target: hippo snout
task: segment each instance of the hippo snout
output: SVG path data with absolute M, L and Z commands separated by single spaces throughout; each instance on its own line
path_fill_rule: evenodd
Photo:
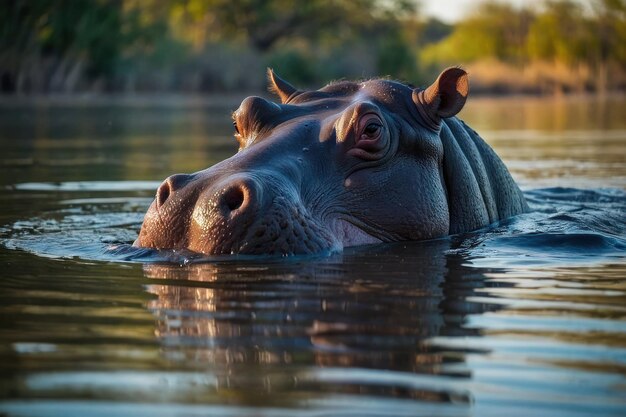
M 260 188 L 254 180 L 240 177 L 231 178 L 215 187 L 210 188 L 203 192 L 196 202 L 219 212 L 225 220 L 237 214 L 241 215 L 253 212 L 257 209 L 260 198 Z M 156 210 L 169 211 L 177 211 L 177 207 L 169 207 L 194 203 L 188 200 L 194 192 L 185 188 L 193 179 L 193 175 L 181 174 L 176 174 L 167 178 L 157 189 L 154 203 Z M 177 219 L 167 219 L 173 221 Z
M 136 245 L 158 248 L 187 247 L 203 252 L 212 251 L 214 247 L 222 245 L 222 236 L 211 236 L 211 241 L 200 245 L 201 240 L 209 239 L 208 235 L 216 235 L 208 229 L 214 228 L 229 229 L 228 235 L 232 236 L 239 229 L 243 229 L 257 214 L 261 203 L 262 193 L 256 181 L 243 175 L 237 175 L 218 181 L 197 180 L 193 175 L 176 174 L 166 178 L 156 191 L 155 198 L 146 215 Z
M 192 176 L 179 174 L 167 178 L 157 189 L 155 200 L 146 214 L 141 232 L 135 244 L 143 247 L 164 248 L 179 247 L 206 254 L 272 254 L 277 255 L 314 253 L 336 249 L 337 243 L 332 234 L 324 224 L 312 216 L 301 203 L 296 192 L 288 187 L 280 187 L 277 180 L 256 178 L 251 174 L 240 173 L 211 181 L 195 180 Z
M 298 193 L 282 181 L 271 178 L 261 178 L 257 180 L 253 175 L 243 175 L 239 174 L 221 182 L 216 186 L 200 194 L 192 213 L 189 228 L 190 241 L 187 246 L 191 250 L 208 254 L 258 254 L 281 255 L 315 253 L 334 248 L 336 244 L 331 234 L 323 224 L 312 216 L 300 201 Z
M 263 199 L 265 194 L 257 181 L 248 176 L 240 174 L 218 182 L 200 193 L 190 214 L 189 225 L 189 248 L 198 252 L 211 253 L 230 253 L 233 247 L 240 244 L 248 229 L 255 219 L 262 215 L 262 210 L 265 205 Z

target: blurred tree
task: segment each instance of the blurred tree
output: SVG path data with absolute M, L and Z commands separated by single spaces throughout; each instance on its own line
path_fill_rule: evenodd
M 600 48 L 600 59 L 606 61 L 610 59 L 614 59 L 623 65 L 626 65 L 626 0 L 596 0 L 594 4 L 594 8 L 598 17 L 595 27 L 599 38 Z
M 378 41 L 377 62 L 377 74 L 391 76 L 410 82 L 417 82 L 418 74 L 416 53 L 415 55 L 411 49 L 411 45 L 403 38 L 403 33 L 397 30 L 390 30 L 387 34 Z
M 591 55 L 598 49 L 597 38 L 593 33 L 589 19 L 585 17 L 582 7 L 579 3 L 569 0 L 546 1 L 545 10 L 539 15 L 530 27 L 527 42 L 528 53 L 530 58 L 557 61 L 571 65 L 590 61 Z
M 277 51 L 269 55 L 268 64 L 270 67 L 278 69 L 280 76 L 293 82 L 299 85 L 310 85 L 317 81 L 316 64 L 315 66 L 314 58 L 305 52 L 294 48 L 290 48 Z
M 216 43 L 230 45 L 248 55 L 258 54 L 268 65 L 276 67 L 284 76 L 304 85 L 317 84 L 331 78 L 339 77 L 370 76 L 377 72 L 377 65 L 371 66 L 372 61 L 384 67 L 381 71 L 402 76 L 414 74 L 416 70 L 416 53 L 402 32 L 407 23 L 416 19 L 418 2 L 414 0 L 313 0 L 306 1 L 278 0 L 162 0 L 166 5 L 170 30 L 174 38 L 193 48 L 192 56 L 206 54 Z M 201 65 L 192 77 L 202 79 L 219 77 L 218 68 L 221 63 L 203 59 L 193 60 Z M 249 78 L 265 79 L 262 74 L 248 74 Z M 403 68 L 393 68 L 394 62 L 400 64 Z M 209 85 L 216 85 L 215 80 L 207 80 Z M 160 0 L 148 0 L 154 3 Z
M 196 47 L 201 47 L 203 42 L 214 40 L 223 40 L 244 39 L 254 48 L 262 52 L 267 52 L 281 40 L 294 37 L 303 37 L 313 41 L 325 35 L 344 37 L 348 35 L 361 34 L 382 20 L 394 20 L 415 12 L 419 3 L 409 0 L 311 0 L 305 1 L 279 0 L 176 0 L 172 6 L 172 22 L 179 34 L 193 42 Z
M 452 33 L 454 28 L 453 25 L 445 23 L 435 18 L 430 18 L 420 25 L 419 37 L 415 41 L 418 42 L 422 45 L 426 45 L 435 43 L 441 41 Z
M 507 61 L 518 61 L 524 57 L 525 39 L 534 16 L 532 12 L 525 9 L 517 10 L 510 4 L 489 1 L 479 5 L 470 17 L 460 22 L 455 28 L 452 34 L 439 43 L 428 47 L 424 54 L 426 62 L 443 62 L 450 63 L 469 62 L 484 58 L 492 58 Z
M 83 74 L 93 79 L 112 77 L 122 52 L 138 39 L 147 39 L 146 32 L 140 30 L 140 16 L 136 11 L 124 10 L 123 0 L 6 0 L 0 10 L 0 68 L 3 91 L 74 91 Z M 166 26 L 159 26 L 162 31 Z
M 594 63 L 597 68 L 597 90 L 604 91 L 608 89 L 609 77 L 609 65 L 616 64 L 618 68 L 618 72 L 622 73 L 626 72 L 626 0 L 595 0 L 593 5 L 597 18 L 592 25 L 593 34 L 596 38 L 597 46 Z
M 12 91 L 18 88 L 20 69 L 22 65 L 23 55 L 29 55 L 38 49 L 37 33 L 42 29 L 39 21 L 45 13 L 47 4 L 33 1 L 30 5 L 25 1 L 7 1 L 0 10 L 0 71 L 2 91 Z
M 264 85 L 263 67 L 269 64 L 301 86 L 318 85 L 333 78 L 387 75 L 418 83 L 433 76 L 445 65 L 481 65 L 492 75 L 497 72 L 492 64 L 499 64 L 501 84 L 516 82 L 509 75 L 511 69 L 533 77 L 549 76 L 551 83 L 561 83 L 562 78 L 576 72 L 568 83 L 585 75 L 585 88 L 603 89 L 610 85 L 626 85 L 626 0 L 588 0 L 591 7 L 582 7 L 580 0 L 549 0 L 534 8 L 516 8 L 508 3 L 493 0 L 478 4 L 473 13 L 454 26 L 432 19 L 419 19 L 419 0 L 9 0 L 5 0 L 0 8 L 0 89 L 5 92 L 69 92 L 79 90 L 163 91 L 168 90 L 199 91 L 254 90 Z

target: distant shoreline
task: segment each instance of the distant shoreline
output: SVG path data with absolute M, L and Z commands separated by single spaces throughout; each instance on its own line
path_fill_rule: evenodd
M 0 94 L 0 106 L 5 108 L 20 107 L 42 106 L 61 107 L 65 106 L 78 107 L 120 106 L 127 107 L 167 107 L 231 107 L 236 108 L 245 97 L 252 96 L 262 96 L 272 100 L 277 100 L 274 96 L 265 91 L 247 91 L 249 92 L 209 93 L 205 94 L 167 93 L 139 93 L 135 94 L 123 93 L 87 93 L 22 95 Z M 504 100 L 527 99 L 550 100 L 626 100 L 626 91 L 611 91 L 604 93 L 582 92 L 571 92 L 554 94 L 526 93 L 515 92 L 509 93 L 497 93 L 479 90 L 470 92 L 470 99 L 491 100 Z

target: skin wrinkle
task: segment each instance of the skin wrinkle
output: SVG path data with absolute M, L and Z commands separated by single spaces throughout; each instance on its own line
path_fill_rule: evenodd
M 450 226 L 452 222 L 451 223 L 450 216 L 450 198 L 449 193 L 448 186 L 446 182 L 444 173 L 443 160 L 439 163 L 438 171 L 439 169 L 439 176 L 441 183 L 442 188 L 444 192 L 446 204 L 448 208 L 448 215 L 449 219 L 448 228 L 447 234 L 450 234 Z
M 340 208 L 342 207 L 337 203 L 345 200 L 347 194 L 342 186 L 331 184 L 331 189 L 327 183 L 320 183 L 314 182 L 315 186 L 307 187 L 302 186 L 302 198 L 304 207 L 308 207 L 310 213 L 318 213 L 318 217 L 322 223 L 332 229 L 333 218 L 339 218 Z M 324 124 L 332 126 L 331 135 L 327 138 L 322 137 L 321 134 L 325 129 L 321 127 L 319 131 L 320 142 L 327 143 L 340 143 L 336 139 L 332 140 L 333 136 L 336 138 L 337 125 L 338 121 L 343 116 L 343 112 L 339 114 L 335 113 L 331 116 L 324 119 Z M 329 176 L 337 176 L 342 177 L 342 173 L 329 173 Z M 338 120 L 336 122 L 331 119 Z
M 456 129 L 452 121 L 450 122 L 446 122 L 446 126 L 450 131 L 452 136 L 460 148 L 465 162 L 470 169 L 472 174 L 470 177 L 476 184 L 480 192 L 480 198 L 476 199 L 482 203 L 482 207 L 487 214 L 490 223 L 494 221 L 491 210 L 489 209 L 485 195 L 486 189 L 485 187 L 488 183 L 488 179 L 485 178 L 486 184 L 480 179 L 480 173 L 476 165 L 476 164 L 480 162 L 473 158 L 474 154 L 471 152 L 475 149 L 470 148 L 473 144 L 467 141 L 469 138 L 467 135 L 463 136 L 465 132 L 460 131 Z
M 493 190 L 493 195 L 500 219 L 509 217 L 518 213 L 528 211 L 528 206 L 521 192 L 514 182 L 510 174 L 500 159 L 491 148 L 487 145 L 483 139 L 470 128 L 464 125 L 476 147 L 477 147 L 481 155 L 486 168 L 490 176 L 491 183 Z
M 186 246 L 188 242 L 187 236 L 187 232 L 188 228 L 186 226 L 189 220 L 188 219 L 183 223 L 182 227 L 175 227 L 172 231 L 172 227 L 168 227 L 168 223 L 164 220 L 163 216 L 168 214 L 170 212 L 175 212 L 175 213 L 179 211 L 177 206 L 172 207 L 172 204 L 167 205 L 166 209 L 156 207 L 156 198 L 155 200 L 155 209 L 152 211 L 156 211 L 157 219 L 157 230 L 162 231 L 158 234 L 162 237 L 167 236 L 172 236 L 177 241 L 179 245 Z
M 335 211 L 333 208 L 333 202 L 337 201 L 341 201 L 341 194 L 335 191 L 335 187 L 330 188 L 324 187 L 320 184 L 315 187 L 310 187 L 308 192 L 303 192 L 303 206 L 309 207 L 309 212 L 314 213 L 318 213 L 318 217 L 322 223 L 329 224 L 328 220 Z M 328 198 L 329 195 L 339 197 L 337 198 Z M 312 197 L 307 198 L 308 196 Z
M 448 126 L 443 123 L 441 133 L 441 137 L 444 144 L 444 155 L 449 156 L 444 158 L 444 173 L 448 187 L 450 224 L 450 233 L 458 233 L 464 230 L 471 230 L 490 223 L 486 207 L 483 200 L 478 183 L 475 178 L 468 161 Z M 456 172 L 465 172 L 463 178 L 454 178 Z
M 401 240 L 403 240 L 400 235 L 395 232 L 386 231 L 382 223 L 375 221 L 376 217 L 370 216 L 364 217 L 362 207 L 369 207 L 368 203 L 373 196 L 362 193 L 358 193 L 358 201 L 350 201 L 343 213 L 346 215 L 345 220 L 362 230 L 369 235 L 386 242 Z M 362 171 L 362 169 L 356 171 L 351 174 L 357 174 Z M 379 169 L 383 167 L 382 165 L 378 165 Z
M 461 148 L 467 160 L 475 178 L 479 186 L 484 206 L 487 212 L 491 223 L 498 219 L 497 208 L 492 197 L 493 191 L 488 174 L 485 169 L 484 161 L 466 129 L 457 120 L 448 120 L 444 123 L 451 129 L 453 136 Z
M 330 185 L 316 182 L 314 186 L 306 187 L 303 188 L 303 205 L 311 214 L 315 213 L 320 222 L 332 230 L 333 219 L 337 217 L 337 214 L 342 206 L 338 203 L 345 200 L 346 196 L 344 188 L 337 184 Z
M 383 227 L 378 223 L 370 218 L 362 219 L 362 210 L 356 208 L 348 209 L 337 212 L 344 215 L 345 217 L 338 216 L 360 229 L 367 234 L 383 241 L 390 242 L 390 241 L 401 240 L 397 234 L 385 231 Z M 372 166 L 368 166 L 352 171 L 350 175 L 371 167 Z M 360 196 L 361 197 L 359 201 L 363 204 L 367 205 L 367 198 Z M 350 180 L 349 176 L 346 180 Z

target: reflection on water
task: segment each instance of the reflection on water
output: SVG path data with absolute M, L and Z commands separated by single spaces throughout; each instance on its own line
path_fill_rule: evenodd
M 624 101 L 601 104 L 587 101 L 481 100 L 470 106 L 463 117 L 493 144 L 519 180 L 534 211 L 472 233 L 434 241 L 355 248 L 329 256 L 268 259 L 233 257 L 202 258 L 188 252 L 158 252 L 130 247 L 160 179 L 173 172 L 198 170 L 235 152 L 228 131 L 228 110 L 204 102 L 121 109 L 109 103 L 75 109 L 60 106 L 13 109 L 0 113 L 0 174 L 2 205 L 0 209 L 0 257 L 4 272 L 0 281 L 0 415 L 174 415 L 291 416 L 540 415 L 573 416 L 626 414 L 626 197 Z
M 168 359 L 195 367 L 208 367 L 216 373 L 217 384 L 251 402 L 297 400 L 296 394 L 316 397 L 323 393 L 336 395 L 355 394 L 445 402 L 468 402 L 467 393 L 441 392 L 410 378 L 411 374 L 446 374 L 445 370 L 436 370 L 445 362 L 459 362 L 453 358 L 446 360 L 437 350 L 428 348 L 420 342 L 439 333 L 447 324 L 438 307 L 444 296 L 441 285 L 445 279 L 446 260 L 443 254 L 449 242 L 410 249 L 388 248 L 382 252 L 340 255 L 314 262 L 219 264 L 200 264 L 180 268 L 163 265 L 146 265 L 146 275 L 163 281 L 149 285 L 147 290 L 158 297 L 147 305 L 157 318 L 156 335 L 161 340 L 164 354 Z M 364 369 L 385 370 L 369 372 L 368 382 L 350 373 L 350 368 L 365 373 Z M 412 258 L 401 266 L 389 261 L 404 252 Z M 325 368 L 324 372 L 313 370 L 311 366 Z M 450 308 L 450 317 L 459 313 Z M 250 393 L 251 386 L 259 387 Z M 379 273 L 371 273 L 376 266 Z

